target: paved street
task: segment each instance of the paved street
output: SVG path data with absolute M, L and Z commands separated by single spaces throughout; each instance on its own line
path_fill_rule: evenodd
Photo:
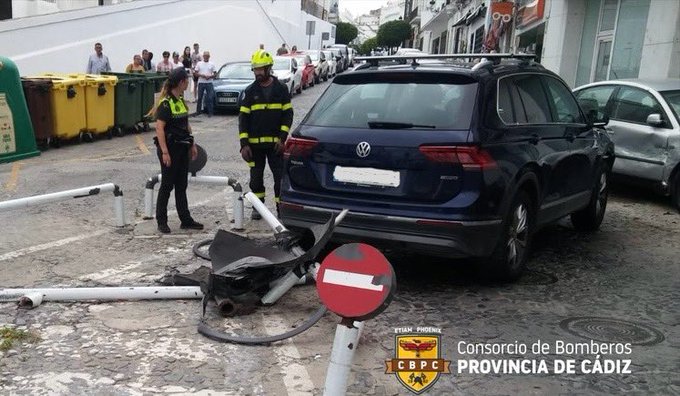
M 426 326 L 442 328 L 441 358 L 452 361 L 450 374 L 442 374 L 428 394 L 607 394 L 629 392 L 636 394 L 680 394 L 680 268 L 678 264 L 680 216 L 664 197 L 618 185 L 612 195 L 601 231 L 589 235 L 576 232 L 565 220 L 538 233 L 528 273 L 514 285 L 488 284 L 476 276 L 469 261 L 456 262 L 419 256 L 389 255 L 397 273 L 397 294 L 388 309 L 374 320 L 367 321 L 356 353 L 348 395 L 410 395 L 393 374 L 385 374 L 385 361 L 395 357 L 395 328 Z M 321 394 L 338 316 L 329 313 L 308 331 L 292 339 L 271 345 L 250 347 L 218 343 L 196 333 L 201 308 L 199 299 L 137 302 L 45 303 L 32 310 L 18 310 L 15 303 L 0 303 L 0 325 L 27 331 L 39 338 L 28 342 L 16 342 L 0 354 L 0 394 L 66 394 L 137 395 L 155 393 L 217 395 L 274 395 Z M 170 213 L 171 235 L 158 235 L 154 220 L 143 220 L 145 180 L 160 171 L 152 141 L 153 131 L 89 144 L 69 145 L 17 163 L 0 165 L 0 201 L 110 182 L 118 184 L 123 189 L 128 227 L 116 229 L 113 218 L 113 196 L 108 194 L 0 213 L 0 288 L 157 285 L 163 277 L 176 272 L 189 273 L 208 262 L 193 256 L 192 245 L 222 229 L 229 229 L 231 191 L 215 185 L 190 184 L 188 194 L 193 217 L 207 226 L 203 232 L 180 231 L 176 214 Z M 275 334 L 288 330 L 315 311 L 320 303 L 313 286 L 297 286 L 277 304 L 243 317 L 223 319 L 209 312 L 211 325 L 242 334 Z M 247 185 L 247 169 L 238 152 L 236 115 L 191 118 L 197 142 L 207 149 L 209 161 L 201 175 L 232 176 Z M 546 361 L 550 373 L 516 374 L 459 372 L 462 360 L 526 359 Z M 584 360 L 630 360 L 629 373 L 594 373 L 554 374 L 554 363 L 573 358 L 580 369 Z M 557 344 L 590 344 L 591 339 L 599 343 L 630 343 L 630 354 L 592 353 L 586 350 L 559 352 Z M 296 126 L 329 83 L 308 89 L 293 99 Z M 477 350 L 467 354 L 465 344 L 526 344 L 529 353 L 482 354 Z M 256 238 L 271 237 L 265 223 L 247 223 L 246 235 Z M 545 354 L 533 354 L 530 346 L 539 340 L 552 346 Z M 268 205 L 273 208 L 272 178 L 267 176 Z

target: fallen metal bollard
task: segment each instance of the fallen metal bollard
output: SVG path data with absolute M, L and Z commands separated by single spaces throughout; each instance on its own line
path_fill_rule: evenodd
M 47 203 L 63 201 L 71 199 L 83 198 L 98 195 L 103 192 L 113 192 L 114 198 L 114 219 L 116 227 L 124 227 L 126 224 L 124 210 L 123 192 L 118 185 L 111 183 L 103 184 L 46 194 L 28 197 L 12 200 L 0 202 L 0 211 L 33 206 Z
M 190 173 L 188 176 L 188 182 L 222 185 L 227 185 L 233 188 L 234 194 L 232 201 L 234 223 L 233 230 L 243 230 L 244 216 L 244 210 L 242 192 L 242 188 L 239 182 L 235 179 L 227 177 L 213 176 L 195 176 Z M 154 186 L 162 180 L 162 175 L 158 174 L 148 179 L 145 186 L 145 200 L 144 219 L 149 220 L 154 218 Z
M 155 287 L 106 287 L 84 288 L 55 288 L 33 289 L 0 289 L 0 302 L 18 301 L 20 307 L 27 308 L 33 308 L 45 301 L 86 301 L 95 300 L 102 301 L 174 299 L 199 299 L 204 296 L 199 286 L 163 286 Z

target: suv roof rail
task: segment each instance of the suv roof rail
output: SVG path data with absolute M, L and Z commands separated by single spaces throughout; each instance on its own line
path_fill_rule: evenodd
M 365 61 L 373 67 L 378 66 L 380 61 L 405 60 L 412 60 L 412 65 L 417 65 L 417 59 L 462 59 L 479 58 L 483 60 L 473 68 L 473 70 L 494 65 L 499 64 L 502 59 L 518 59 L 530 62 L 534 60 L 536 56 L 535 54 L 494 53 L 458 53 L 454 54 L 420 54 L 398 55 L 379 56 L 359 57 L 355 57 L 355 60 Z

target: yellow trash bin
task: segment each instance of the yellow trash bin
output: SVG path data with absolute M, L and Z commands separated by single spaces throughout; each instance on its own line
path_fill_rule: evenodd
M 118 79 L 116 76 L 104 75 L 83 75 L 86 83 L 85 94 L 87 131 L 96 134 L 106 134 L 107 138 L 111 139 L 113 129 L 115 122 L 114 114 L 115 94 L 115 89 Z
M 52 81 L 51 98 L 50 103 L 52 114 L 53 129 L 55 138 L 54 144 L 58 146 L 61 140 L 68 140 L 82 137 L 82 133 L 86 130 L 85 93 L 85 79 L 63 75 L 47 74 L 37 76 L 32 76 L 26 77 L 32 79 L 48 79 Z

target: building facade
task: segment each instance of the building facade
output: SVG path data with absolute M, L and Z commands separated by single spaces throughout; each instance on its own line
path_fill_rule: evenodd
M 674 0 L 520 0 L 514 1 L 468 0 L 413 0 L 409 13 L 409 20 L 418 34 L 414 40 L 422 50 L 433 53 L 519 52 L 534 53 L 543 65 L 561 75 L 569 84 L 576 86 L 595 81 L 620 78 L 680 78 L 680 1 Z

